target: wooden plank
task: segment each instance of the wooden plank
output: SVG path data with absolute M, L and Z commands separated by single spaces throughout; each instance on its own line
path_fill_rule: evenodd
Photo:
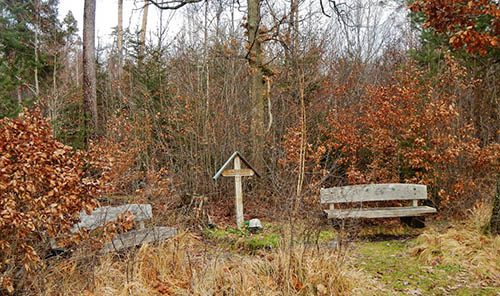
M 254 171 L 250 169 L 241 169 L 237 170 L 233 169 L 227 169 L 222 172 L 222 176 L 227 177 L 232 177 L 241 176 L 239 177 L 248 176 L 252 176 L 254 175 Z
M 128 204 L 114 207 L 109 206 L 97 208 L 88 216 L 83 210 L 80 214 L 80 222 L 73 227 L 71 231 L 75 232 L 84 227 L 91 230 L 104 225 L 108 222 L 117 220 L 118 216 L 128 211 L 135 216 L 134 221 L 139 222 L 144 220 L 148 220 L 152 218 L 152 208 L 150 204 Z
M 243 226 L 243 204 L 242 197 L 243 199 L 242 186 L 242 177 L 240 176 L 235 176 L 235 201 L 236 221 L 237 227 L 240 228 Z M 241 165 L 239 156 L 237 155 L 234 159 L 234 170 L 239 170 L 241 169 Z
M 418 207 L 397 207 L 375 208 L 348 209 L 326 210 L 324 212 L 328 214 L 328 218 L 388 218 L 397 217 L 414 216 L 418 216 L 424 214 L 435 213 L 436 209 L 431 207 L 425 206 L 420 206 Z
M 153 228 L 148 228 L 134 231 L 130 231 L 126 233 L 120 234 L 114 238 L 111 242 L 108 243 L 103 247 L 102 252 L 118 251 L 124 249 L 132 247 L 141 245 L 145 243 L 152 243 L 161 241 L 172 237 L 176 235 L 176 228 L 172 227 L 151 227 Z
M 365 185 L 359 185 L 328 188 L 324 188 L 320 190 L 321 203 L 334 203 L 357 202 L 379 201 L 400 200 L 410 200 L 427 199 L 427 188 L 425 185 L 413 184 L 367 184 Z

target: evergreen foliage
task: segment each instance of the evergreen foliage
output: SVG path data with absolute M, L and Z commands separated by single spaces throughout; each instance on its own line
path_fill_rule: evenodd
M 58 0 L 0 0 L 0 113 L 0 118 L 7 116 L 14 116 L 21 110 L 23 105 L 27 105 L 45 95 L 45 90 L 50 89 L 54 69 L 57 65 L 58 48 L 62 46 L 68 33 L 64 32 L 62 26 L 57 17 Z

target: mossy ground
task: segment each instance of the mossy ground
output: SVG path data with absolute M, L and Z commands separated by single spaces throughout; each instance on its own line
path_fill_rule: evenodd
M 457 264 L 446 264 L 438 260 L 434 262 L 424 262 L 412 254 L 411 249 L 417 245 L 417 236 L 429 229 L 413 229 L 395 222 L 395 224 L 366 226 L 358 229 L 354 235 L 351 234 L 348 240 L 352 240 L 348 245 L 346 262 L 354 268 L 367 276 L 366 282 L 371 286 L 367 295 L 500 295 L 500 287 L 491 281 L 481 280 L 463 265 Z M 278 248 L 286 231 L 286 227 L 276 223 L 264 223 L 264 230 L 254 234 L 245 229 L 226 228 L 222 229 L 208 229 L 204 231 L 205 238 L 219 247 L 224 246 L 232 252 L 251 254 L 258 252 L 264 252 Z M 340 230 L 332 227 L 326 227 L 317 233 L 317 241 L 320 245 L 327 246 L 330 241 L 338 239 Z
M 440 264 L 426 265 L 419 261 L 414 257 L 410 255 L 410 250 L 414 245 L 414 239 L 400 241 L 394 240 L 390 241 L 368 242 L 359 243 L 356 250 L 357 256 L 354 256 L 354 265 L 381 283 L 383 288 L 373 294 L 376 295 L 500 295 L 500 287 L 490 286 L 485 283 L 478 282 L 474 276 L 470 274 L 463 268 L 457 265 L 453 266 Z
M 371 241 L 362 241 L 354 244 L 352 260 L 353 266 L 362 270 L 368 276 L 380 283 L 378 289 L 373 291 L 373 295 L 500 295 L 500 287 L 497 283 L 486 280 L 482 281 L 465 267 L 466 263 L 450 265 L 441 263 L 439 259 L 427 264 L 411 254 L 411 250 L 417 243 L 417 238 L 408 239 L 370 242 Z
M 283 230 L 281 226 L 276 224 L 263 223 L 264 230 L 253 233 L 246 228 L 240 228 L 242 229 L 228 227 L 224 228 L 205 229 L 203 232 L 205 238 L 221 247 L 234 251 L 246 253 L 252 253 L 258 250 L 268 250 L 275 249 L 280 245 L 281 235 Z

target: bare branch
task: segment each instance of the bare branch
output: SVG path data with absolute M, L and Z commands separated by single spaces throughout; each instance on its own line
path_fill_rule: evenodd
M 153 0 L 147 0 L 147 1 L 155 6 L 160 9 L 165 10 L 173 10 L 178 9 L 186 5 L 186 4 L 190 4 L 197 3 L 202 1 L 204 0 L 165 0 L 161 1 Z
M 332 16 L 328 14 L 327 14 L 324 8 L 323 2 L 324 1 L 320 0 L 320 4 L 322 12 L 325 16 L 330 17 Z
M 347 6 L 346 2 L 342 3 L 337 3 L 336 1 L 332 0 L 327 0 L 330 8 L 333 10 L 334 15 L 336 15 L 342 22 L 346 23 L 345 18 L 347 14 L 345 10 L 340 8 L 340 7 L 344 5 Z M 327 13 L 324 6 L 323 1 L 323 0 L 318 1 L 320 2 L 321 10 L 324 15 L 328 17 L 333 17 Z

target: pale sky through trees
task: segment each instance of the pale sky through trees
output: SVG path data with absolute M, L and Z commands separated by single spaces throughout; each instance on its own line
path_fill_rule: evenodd
M 117 0 L 96 0 L 96 38 L 100 38 L 100 42 L 109 43 L 107 40 L 112 40 L 110 35 L 113 31 L 113 28 L 117 26 L 117 19 L 118 9 Z M 142 10 L 140 4 L 135 5 L 133 0 L 125 0 L 123 3 L 123 24 L 124 28 L 130 28 L 131 32 L 139 30 L 139 26 L 142 19 Z M 83 12 L 84 0 L 60 0 L 59 11 L 59 17 L 62 21 L 70 9 L 78 23 L 80 37 L 82 33 L 83 17 Z M 160 10 L 151 7 L 148 16 L 148 31 L 156 30 L 159 23 L 159 18 Z M 173 30 L 182 26 L 182 18 L 178 17 L 172 20 L 171 26 Z M 177 13 L 174 11 L 163 11 L 164 22 L 169 19 L 169 15 Z M 179 11 L 176 15 L 180 16 Z
M 401 0 L 396 0 L 383 2 L 375 0 L 350 0 L 340 7 L 348 12 L 347 26 L 343 25 L 335 15 L 327 9 L 332 18 L 322 15 L 318 0 L 307 0 L 301 6 L 301 13 L 306 14 L 313 11 L 315 15 L 314 19 L 315 25 L 319 30 L 327 30 L 336 36 L 335 46 L 337 51 L 347 52 L 364 60 L 371 60 L 381 54 L 382 49 L 393 44 L 402 44 L 400 39 L 407 27 L 405 18 L 406 8 Z M 177 10 L 160 10 L 153 6 L 149 10 L 147 27 L 148 31 L 146 38 L 154 41 L 160 29 L 160 14 L 162 14 L 162 25 L 167 31 L 165 36 L 172 41 L 182 29 L 188 30 L 203 27 L 203 21 L 204 2 L 183 7 Z M 117 24 L 117 13 L 118 7 L 117 0 L 96 0 L 96 45 L 110 46 L 114 40 L 112 33 Z M 142 6 L 143 0 L 123 0 L 123 26 L 125 30 L 129 29 L 132 34 L 139 32 L 142 19 Z M 59 13 L 61 21 L 71 9 L 78 23 L 80 37 L 83 23 L 83 0 L 60 0 Z M 235 13 L 235 27 L 239 27 L 245 14 L 246 2 L 241 0 L 242 7 L 237 7 Z M 280 0 L 270 2 L 275 9 L 286 8 L 286 3 Z M 214 26 L 215 12 L 214 7 L 210 7 L 209 26 Z M 189 18 L 193 13 L 198 15 L 189 22 Z M 318 22 L 323 24 L 318 26 Z

